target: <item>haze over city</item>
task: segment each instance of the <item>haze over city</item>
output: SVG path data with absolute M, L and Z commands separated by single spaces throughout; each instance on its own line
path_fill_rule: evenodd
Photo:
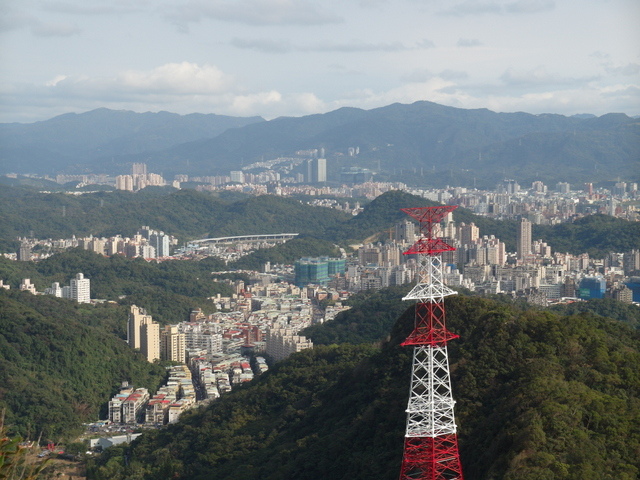
M 170 111 L 183 114 L 195 112 L 271 118 L 326 112 L 344 106 L 375 108 L 395 102 L 410 103 L 421 99 L 462 108 L 487 108 L 495 111 L 564 114 L 623 112 L 629 115 L 640 115 L 639 87 L 640 62 L 639 3 L 632 0 L 593 1 L 555 0 L 420 2 L 412 0 L 382 1 L 377 0 L 312 2 L 303 0 L 173 1 L 162 2 L 73 0 L 57 1 L 10 0 L 2 3 L 0 88 L 1 122 L 34 122 L 69 112 L 83 112 L 99 107 L 139 111 Z

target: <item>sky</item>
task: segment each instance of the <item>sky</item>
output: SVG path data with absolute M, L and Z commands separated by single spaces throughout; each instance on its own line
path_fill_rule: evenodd
M 499 112 L 555 113 L 565 115 L 588 113 L 598 115 L 617 112 L 640 116 L 640 0 L 97 0 L 0 0 L 0 122 L 32 123 L 70 112 L 80 113 L 101 107 L 139 112 L 212 113 L 237 116 L 261 116 L 266 119 L 322 113 L 346 106 L 367 109 L 422 100 L 465 109 L 484 108 Z

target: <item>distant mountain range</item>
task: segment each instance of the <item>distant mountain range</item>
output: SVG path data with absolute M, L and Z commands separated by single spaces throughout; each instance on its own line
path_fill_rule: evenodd
M 128 173 L 113 168 L 124 157 L 139 157 L 144 161 L 155 153 L 180 144 L 216 137 L 224 131 L 264 121 L 261 117 L 234 117 L 211 114 L 196 114 L 182 115 L 166 112 L 150 113 L 137 113 L 129 111 L 118 111 L 102 108 L 80 114 L 70 113 L 58 116 L 46 121 L 29 124 L 0 124 L 0 172 L 53 174 L 58 173 L 83 173 L 89 171 L 96 173 Z M 155 165 L 151 158 L 149 166 Z
M 0 173 L 73 173 L 86 172 L 127 173 L 132 162 L 147 162 L 150 171 L 171 175 L 178 173 L 209 175 L 225 173 L 262 159 L 296 155 L 297 151 L 324 147 L 328 161 L 329 180 L 337 180 L 340 169 L 351 167 L 369 168 L 377 173 L 377 178 L 437 186 L 441 184 L 492 186 L 502 178 L 513 178 L 524 184 L 537 179 L 547 182 L 566 181 L 578 184 L 585 181 L 639 180 L 640 176 L 640 121 L 623 114 L 561 116 L 549 114 L 497 113 L 485 109 L 467 110 L 422 101 L 410 105 L 396 104 L 370 110 L 343 108 L 327 113 L 294 118 L 284 117 L 265 122 L 261 117 L 244 118 L 194 114 L 182 116 L 165 112 L 141 114 L 101 109 L 79 115 L 68 114 L 32 124 L 0 124 Z M 350 156 L 349 149 L 357 147 L 359 153 Z

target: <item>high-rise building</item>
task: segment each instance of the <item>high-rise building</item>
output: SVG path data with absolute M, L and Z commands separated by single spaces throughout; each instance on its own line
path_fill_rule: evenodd
M 623 267 L 625 275 L 629 275 L 636 271 L 640 270 L 640 250 L 634 249 L 630 251 L 623 254 Z
M 160 325 L 155 322 L 151 322 L 142 325 L 140 330 L 141 344 L 140 351 L 150 363 L 160 359 Z
M 128 321 L 127 340 L 130 347 L 135 349 L 139 349 L 150 363 L 160 358 L 160 325 L 153 321 L 151 316 L 147 314 L 145 310 L 135 305 L 131 305 Z
M 90 279 L 84 278 L 84 275 L 82 273 L 78 273 L 75 278 L 70 281 L 70 298 L 74 300 L 79 303 L 90 303 Z
M 322 183 L 326 182 L 327 178 L 326 168 L 327 168 L 326 162 L 326 158 L 314 158 L 306 161 L 306 171 L 305 180 L 309 183 Z
M 315 159 L 316 169 L 316 177 L 317 175 L 316 182 L 319 183 L 323 183 L 327 181 L 327 173 L 326 169 L 327 167 L 325 158 L 319 158 Z
M 580 281 L 579 286 L 579 297 L 583 299 L 603 298 L 606 290 L 606 282 L 604 278 L 599 276 L 594 276 L 592 277 L 585 277 Z
M 52 295 L 56 297 L 62 297 L 62 288 L 59 283 L 60 282 L 55 282 L 53 283 L 52 283 L 51 287 L 45 289 L 45 294 Z
M 408 220 L 407 220 L 395 225 L 395 241 L 399 243 L 406 243 L 413 244 L 417 240 L 416 231 L 416 224 Z
M 157 257 L 165 257 L 170 255 L 170 243 L 169 236 L 164 234 L 164 232 L 154 232 L 150 235 L 149 239 L 151 246 L 155 248 L 155 253 Z
M 624 197 L 625 195 L 627 190 L 627 186 L 626 182 L 617 182 L 612 189 L 612 195 L 620 197 Z
M 518 228 L 517 243 L 517 256 L 519 260 L 523 260 L 526 256 L 531 254 L 532 242 L 532 231 L 531 222 L 524 218 L 522 218 Z
M 147 174 L 147 165 L 144 163 L 133 163 L 132 168 L 132 175 L 141 175 L 146 176 Z
M 131 305 L 128 321 L 128 330 L 127 341 L 130 347 L 134 349 L 141 349 L 141 344 L 140 332 L 142 324 L 151 323 L 153 318 L 147 314 L 145 310 L 135 305 Z
M 545 193 L 547 192 L 547 188 L 542 181 L 536 181 L 532 182 L 532 191 L 536 193 Z
M 302 287 L 308 284 L 314 284 L 327 285 L 330 277 L 344 273 L 346 266 L 345 259 L 339 258 L 320 257 L 318 258 L 303 258 L 295 262 L 295 278 L 294 282 L 297 287 Z
M 116 177 L 116 189 L 121 190 L 129 191 L 133 191 L 134 187 L 134 181 L 132 175 L 120 175 Z
M 587 195 L 592 196 L 594 193 L 593 183 L 588 182 L 590 183 L 584 183 L 584 190 Z
M 185 363 L 186 359 L 186 336 L 184 333 L 180 333 L 178 325 L 166 325 L 160 335 L 160 346 L 161 350 L 160 355 L 162 359 L 176 362 Z
M 305 349 L 309 349 L 313 348 L 313 343 L 304 336 L 298 335 L 294 329 L 290 328 L 284 328 L 276 327 L 267 329 L 266 344 L 266 353 L 276 361 L 280 361 L 292 354 Z
M 479 238 L 479 228 L 472 222 L 468 225 L 463 223 L 460 226 L 460 230 L 459 237 L 461 245 L 470 245 L 476 242 Z
M 28 243 L 24 242 L 22 243 L 21 243 L 20 247 L 17 253 L 17 259 L 20 261 L 30 261 L 32 257 L 32 249 L 31 247 Z
M 232 182 L 241 183 L 245 183 L 245 176 L 243 172 L 241 171 L 231 171 L 230 173 L 230 177 Z
M 505 179 L 502 186 L 502 189 L 498 189 L 510 194 L 514 194 L 520 191 L 520 186 L 515 180 L 509 179 Z

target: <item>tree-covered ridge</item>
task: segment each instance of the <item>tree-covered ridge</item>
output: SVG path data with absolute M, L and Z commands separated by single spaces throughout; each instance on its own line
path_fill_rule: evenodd
M 471 478 L 503 479 L 634 479 L 640 470 L 640 369 L 640 335 L 617 321 L 585 313 L 573 316 L 562 316 L 544 311 L 524 311 L 476 298 L 460 297 L 449 301 L 447 313 L 452 330 L 461 336 L 449 345 L 453 362 L 458 418 L 462 427 L 462 455 L 466 455 L 465 470 Z
M 229 265 L 229 267 L 239 269 L 247 269 L 260 271 L 266 262 L 273 264 L 292 264 L 297 260 L 303 257 L 318 257 L 322 256 L 337 257 L 341 255 L 340 250 L 332 243 L 326 240 L 317 239 L 312 237 L 297 237 L 283 244 L 277 245 L 275 247 L 257 250 L 241 258 Z
M 466 479 L 633 480 L 640 469 L 640 339 L 637 333 L 619 322 L 588 314 L 562 316 L 546 311 L 522 310 L 503 303 L 475 297 L 451 297 L 447 299 L 448 328 L 461 335 L 449 347 L 462 459 Z M 91 470 L 93 479 L 202 479 L 206 478 L 229 479 L 388 479 L 397 478 L 401 458 L 412 349 L 398 346 L 413 327 L 413 309 L 409 307 L 393 328 L 390 340 L 379 350 L 334 345 L 294 355 L 262 377 L 170 428 L 142 438 L 133 445 L 126 466 L 117 450 L 98 460 Z
M 581 218 L 572 223 L 549 226 L 534 225 L 532 233 L 534 239 L 541 238 L 553 247 L 554 251 L 576 254 L 587 253 L 596 258 L 603 258 L 609 252 L 623 252 L 640 248 L 640 222 L 631 222 L 606 215 L 597 214 Z
M 101 406 L 105 404 L 123 380 L 129 381 L 136 385 L 156 389 L 165 375 L 163 367 L 149 363 L 140 354 L 133 351 L 115 332 L 123 333 L 127 317 L 127 308 L 111 304 L 93 305 L 78 304 L 51 296 L 35 296 L 25 292 L 0 289 L 0 411 L 5 411 L 7 425 L 12 432 L 35 440 L 42 432 L 43 438 L 57 441 L 62 437 L 70 438 L 81 430 L 81 423 L 97 418 Z
M 635 305 L 625 303 L 612 299 L 605 298 L 603 299 L 592 299 L 586 302 L 575 302 L 570 304 L 556 305 L 550 307 L 551 310 L 564 315 L 573 315 L 585 313 L 590 313 L 609 318 L 615 319 L 637 329 L 640 329 L 640 309 Z
M 228 203 L 225 196 L 186 190 L 175 191 L 147 189 L 137 193 L 120 191 L 95 193 L 76 196 L 61 193 L 43 194 L 25 188 L 3 187 L 0 191 L 0 216 L 3 220 L 3 228 L 0 232 L 0 249 L 7 251 L 16 251 L 18 245 L 15 239 L 33 234 L 36 238 L 69 238 L 73 235 L 80 236 L 111 236 L 116 235 L 133 236 L 143 224 L 177 237 L 182 240 L 222 236 L 274 233 L 304 233 L 311 234 L 339 224 L 350 218 L 347 214 L 331 209 L 306 205 L 296 200 L 281 197 L 267 196 L 243 198 Z
M 0 232 L 0 251 L 18 251 L 17 237 L 33 235 L 37 238 L 68 238 L 72 236 L 110 236 L 118 234 L 132 236 L 143 224 L 175 236 L 181 240 L 211 237 L 274 233 L 298 233 L 344 245 L 363 240 L 384 232 L 400 221 L 410 218 L 400 208 L 433 206 L 437 203 L 400 191 L 390 191 L 380 196 L 365 206 L 364 211 L 354 217 L 333 209 L 309 206 L 293 199 L 266 195 L 239 199 L 186 190 L 169 193 L 165 190 L 148 190 L 134 194 L 127 192 L 104 192 L 75 196 L 61 194 L 40 194 L 26 189 L 7 187 L 0 190 L 0 216 L 3 220 L 3 228 Z M 610 251 L 624 252 L 640 246 L 640 223 L 595 214 L 572 223 L 549 226 L 534 225 L 532 238 L 545 240 L 556 251 L 576 254 L 586 252 L 600 258 Z M 493 235 L 505 242 L 508 251 L 515 251 L 517 221 L 500 221 L 476 215 L 462 207 L 454 211 L 454 222 L 474 222 L 480 229 L 481 235 Z
M 368 344 L 379 342 L 388 337 L 391 328 L 400 316 L 408 307 L 410 303 L 401 301 L 402 297 L 407 294 L 410 288 L 409 286 L 398 286 L 377 290 L 369 290 L 358 293 L 349 298 L 346 304 L 353 308 L 338 314 L 335 319 L 324 324 L 311 326 L 303 330 L 302 334 L 311 339 L 315 345 L 321 344 L 325 345 L 346 343 L 357 344 Z
M 224 265 L 221 261 L 214 258 L 208 258 L 201 261 L 179 261 L 158 263 L 151 263 L 139 258 L 131 259 L 120 256 L 104 257 L 93 252 L 80 249 L 72 249 L 39 262 L 15 262 L 0 257 L 0 278 L 16 289 L 23 278 L 30 278 L 37 290 L 42 291 L 54 282 L 66 285 L 75 274 L 81 272 L 91 280 L 91 298 L 117 301 L 125 305 L 136 304 L 143 307 L 161 323 L 176 323 L 187 319 L 190 311 L 197 306 L 207 311 L 214 311 L 214 306 L 209 298 L 219 293 L 225 296 L 231 295 L 230 286 L 212 281 L 211 272 L 222 269 Z

